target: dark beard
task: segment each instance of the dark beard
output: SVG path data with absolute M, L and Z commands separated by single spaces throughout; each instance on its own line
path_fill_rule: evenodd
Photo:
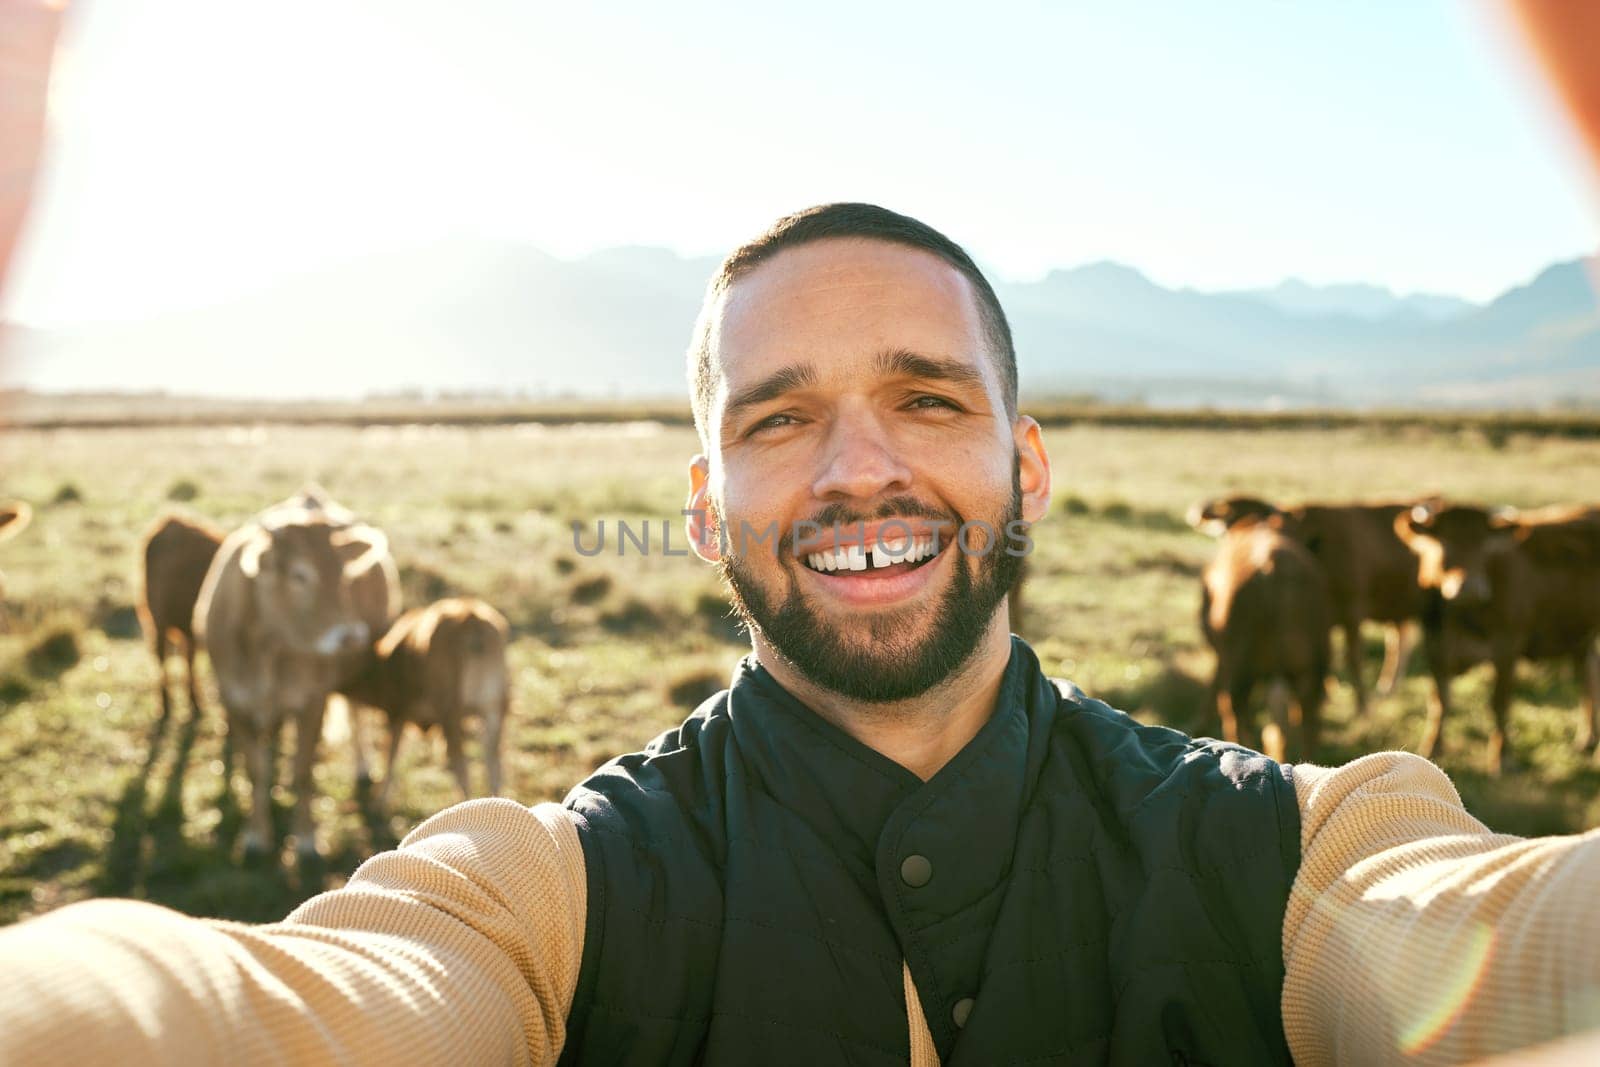
M 955 543 L 943 550 L 956 553 L 952 582 L 933 609 L 934 617 L 927 637 L 919 642 L 905 636 L 919 607 L 884 613 L 869 620 L 869 639 L 860 643 L 842 639 L 808 604 L 792 571 L 786 574 L 787 593 L 777 607 L 733 553 L 726 553 L 718 567 L 728 586 L 735 611 L 747 627 L 763 636 L 775 651 L 811 682 L 853 700 L 877 704 L 920 697 L 966 664 L 984 636 L 999 605 L 1022 572 L 1023 556 L 1008 551 L 1010 524 L 1021 520 L 1020 463 L 1014 465 L 1011 501 L 999 520 L 988 519 L 995 541 L 982 556 L 963 554 Z M 909 509 L 889 500 L 879 518 L 913 515 L 946 519 L 951 537 L 963 518 L 928 514 L 926 509 Z M 779 541 L 780 559 L 792 560 L 792 532 Z M 842 525 L 864 520 L 865 516 L 825 516 L 819 524 L 825 527 L 844 517 Z

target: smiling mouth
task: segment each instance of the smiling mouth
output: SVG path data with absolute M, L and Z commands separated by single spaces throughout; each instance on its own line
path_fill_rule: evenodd
M 934 538 L 930 536 L 909 539 L 889 540 L 873 545 L 853 544 L 836 546 L 831 550 L 809 553 L 801 557 L 804 564 L 813 571 L 825 574 L 863 572 L 878 576 L 906 573 L 924 566 L 941 552 L 945 546 L 936 544 Z

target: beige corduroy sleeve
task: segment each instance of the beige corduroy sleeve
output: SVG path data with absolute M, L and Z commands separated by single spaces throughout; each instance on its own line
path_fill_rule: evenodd
M 0 932 L 0 1063 L 237 1064 L 284 1063 L 395 1064 L 554 1063 L 562 1046 L 581 956 L 587 891 L 581 847 L 571 817 L 555 803 L 529 808 L 501 798 L 460 803 L 424 822 L 395 850 L 370 858 L 343 888 L 311 898 L 281 923 L 261 926 L 189 918 L 167 909 L 134 901 L 88 901 Z
M 1494 834 L 1466 812 L 1452 784 L 1440 769 L 1413 754 L 1372 754 L 1335 769 L 1296 765 L 1293 771 L 1302 822 L 1302 859 L 1285 916 L 1282 947 L 1287 970 L 1281 1009 L 1289 1045 L 1298 1064 L 1459 1063 L 1600 1026 L 1600 833 L 1527 839 Z

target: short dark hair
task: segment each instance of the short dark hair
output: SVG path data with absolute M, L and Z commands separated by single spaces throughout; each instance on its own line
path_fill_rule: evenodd
M 999 375 L 1007 416 L 1016 416 L 1018 386 L 1014 344 L 1007 318 L 990 283 L 965 250 L 937 230 L 917 220 L 874 205 L 862 203 L 833 203 L 810 208 L 781 218 L 764 233 L 729 253 L 708 285 L 689 351 L 689 374 L 695 423 L 703 442 L 710 443 L 708 420 L 718 381 L 711 350 L 712 319 L 719 299 L 735 281 L 781 251 L 828 238 L 855 238 L 875 240 L 931 252 L 965 275 L 975 294 L 987 344 Z

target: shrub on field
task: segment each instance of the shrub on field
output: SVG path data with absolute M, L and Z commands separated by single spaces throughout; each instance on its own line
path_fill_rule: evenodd
M 81 503 L 83 499 L 82 491 L 72 482 L 65 482 L 60 485 L 52 498 L 52 504 L 59 505 Z
M 28 648 L 23 658 L 29 672 L 35 676 L 53 678 L 75 665 L 80 657 L 77 625 L 66 621 L 57 621 L 46 626 L 41 634 Z
M 446 597 L 457 595 L 458 587 L 439 571 L 426 565 L 409 563 L 400 565 L 399 570 L 403 602 L 412 605 L 425 605 Z
M 95 624 L 106 636 L 116 639 L 135 638 L 141 636 L 141 627 L 136 610 L 132 605 L 113 602 L 102 597 L 96 604 L 93 617 Z
M 575 581 L 569 588 L 570 599 L 576 604 L 585 605 L 593 604 L 603 599 L 609 594 L 613 583 L 610 575 L 601 573 L 586 576 Z
M 1064 499 L 1062 506 L 1067 514 L 1077 516 L 1088 514 L 1091 510 L 1089 503 L 1079 495 L 1071 494 Z
M 29 680 L 21 674 L 14 671 L 8 671 L 0 675 L 0 711 L 4 711 L 5 707 L 21 702 L 33 694 L 33 687 Z
M 599 620 L 601 627 L 614 634 L 650 634 L 664 629 L 664 620 L 660 611 L 647 602 L 636 597 L 630 597 L 618 608 L 603 613 Z
M 176 502 L 190 502 L 196 499 L 200 494 L 200 489 L 197 483 L 190 479 L 185 478 L 174 482 L 167 492 L 167 499 Z
M 554 570 L 558 575 L 565 576 L 572 574 L 577 569 L 577 562 L 566 556 L 556 556 L 551 563 Z
M 742 625 L 732 612 L 730 603 L 723 595 L 712 593 L 701 593 L 694 602 L 694 613 L 702 622 L 708 632 L 722 639 L 734 642 L 741 642 L 744 637 Z
M 708 667 L 701 667 L 680 672 L 669 679 L 666 688 L 667 695 L 672 704 L 690 711 L 708 698 L 725 688 L 726 681 L 722 672 Z

